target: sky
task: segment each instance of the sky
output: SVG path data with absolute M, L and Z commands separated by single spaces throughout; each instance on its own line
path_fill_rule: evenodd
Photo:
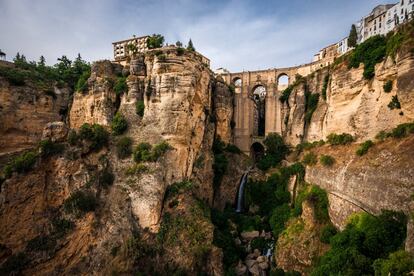
M 324 47 L 340 40 L 348 35 L 351 25 L 369 12 L 378 4 L 391 3 L 398 1 L 362 0 L 266 0 L 161 0 L 157 1 L 125 0 L 0 0 L 0 49 L 7 54 L 7 59 L 11 61 L 18 51 L 30 60 L 38 60 L 41 55 L 45 56 L 47 64 L 55 64 L 58 57 L 65 55 L 73 60 L 79 52 L 84 60 L 91 61 L 113 58 L 112 42 L 129 38 L 133 35 L 140 36 L 156 33 L 164 36 L 167 43 L 174 43 L 178 40 L 186 44 L 191 37 L 197 51 L 211 59 L 211 69 L 222 67 L 234 72 L 293 66 L 310 62 L 314 54 Z

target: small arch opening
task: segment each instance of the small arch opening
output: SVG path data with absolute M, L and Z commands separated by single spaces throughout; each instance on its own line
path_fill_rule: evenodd
M 287 74 L 283 73 L 279 75 L 277 80 L 278 86 L 278 91 L 280 91 L 284 90 L 288 87 L 289 83 L 289 78 Z
M 232 82 L 235 88 L 235 92 L 237 93 L 241 93 L 242 86 L 242 82 L 241 78 L 237 77 L 233 79 L 233 82 Z

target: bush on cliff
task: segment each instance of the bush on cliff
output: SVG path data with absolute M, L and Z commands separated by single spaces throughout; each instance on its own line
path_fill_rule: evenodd
M 282 137 L 276 133 L 271 133 L 265 138 L 263 142 L 266 148 L 265 156 L 258 161 L 257 167 L 262 170 L 265 171 L 272 167 L 277 165 L 284 159 L 286 155 L 289 151 L 288 147 L 285 144 Z
M 401 109 L 401 105 L 400 103 L 397 95 L 393 95 L 395 96 L 392 96 L 392 99 L 388 105 L 388 108 L 391 110 L 397 109 Z
M 91 74 L 90 70 L 85 70 L 81 75 L 76 83 L 75 88 L 75 90 L 79 92 L 83 92 L 87 91 L 88 87 L 88 80 Z
M 333 133 L 327 136 L 327 142 L 332 145 L 345 145 L 353 142 L 354 141 L 354 137 L 351 135 L 346 133 L 338 134 Z
M 158 34 L 154 34 L 148 38 L 147 41 L 147 47 L 150 49 L 154 49 L 162 47 L 164 42 L 164 37 L 162 35 Z
M 387 93 L 391 92 L 393 87 L 393 82 L 392 80 L 388 80 L 383 86 L 384 92 Z
M 357 155 L 360 156 L 365 155 L 372 146 L 374 146 L 374 143 L 370 140 L 368 140 L 366 141 L 360 145 L 356 152 Z
M 63 205 L 65 211 L 71 214 L 80 215 L 85 213 L 94 211 L 96 208 L 98 204 L 96 197 L 90 192 L 86 192 L 82 191 L 78 191 L 74 192 L 70 197 L 66 199 Z
M 144 101 L 142 100 L 138 100 L 136 103 L 136 114 L 141 117 L 145 116 L 144 115 L 145 107 Z
M 381 276 L 396 275 L 409 275 L 410 271 L 414 271 L 414 255 L 403 250 L 401 250 L 391 253 L 387 259 L 377 259 L 373 264 L 375 272 L 375 275 Z
M 29 151 L 18 156 L 6 165 L 3 170 L 3 175 L 4 173 L 5 178 L 10 178 L 13 172 L 22 173 L 23 173 L 27 172 L 33 168 L 37 160 L 38 155 L 37 153 L 33 151 Z
M 155 162 L 169 150 L 173 148 L 165 141 L 163 141 L 153 146 L 150 144 L 145 142 L 137 145 L 133 152 L 133 158 L 135 162 Z
M 57 143 L 53 142 L 50 140 L 43 140 L 39 142 L 40 154 L 43 157 L 47 157 L 62 153 L 64 150 L 64 145 L 62 144 Z
M 128 91 L 128 87 L 126 81 L 126 77 L 121 76 L 123 77 L 117 77 L 115 84 L 113 88 L 117 96 L 118 95 L 122 95 L 122 94 L 127 92 Z
M 130 156 L 132 152 L 132 139 L 129 137 L 123 137 L 117 140 L 119 141 L 116 142 L 117 156 L 122 159 Z
M 128 127 L 128 123 L 124 116 L 119 112 L 117 112 L 112 121 L 111 125 L 112 133 L 115 135 L 120 135 L 124 133 L 127 129 Z
M 310 275 L 373 275 L 374 271 L 373 264 L 376 259 L 385 258 L 392 252 L 399 249 L 403 242 L 406 236 L 406 228 L 407 218 L 403 213 L 390 211 L 383 211 L 383 213 L 377 217 L 364 213 L 353 215 L 350 219 L 344 231 L 340 232 L 330 239 L 331 244 L 331 248 L 326 254 L 322 256 Z
M 312 166 L 317 164 L 317 156 L 312 152 L 308 152 L 310 153 L 306 153 L 303 158 L 302 163 L 306 164 L 304 165 Z
M 322 165 L 326 167 L 330 167 L 331 166 L 335 163 L 335 159 L 332 156 L 328 155 L 321 155 L 320 159 L 319 160 Z
M 109 138 L 109 134 L 101 125 L 95 124 L 91 125 L 87 123 L 86 123 L 81 126 L 81 127 L 79 131 L 79 136 L 82 140 L 86 140 L 90 143 L 89 148 L 92 150 L 99 150 L 103 147 L 107 145 Z

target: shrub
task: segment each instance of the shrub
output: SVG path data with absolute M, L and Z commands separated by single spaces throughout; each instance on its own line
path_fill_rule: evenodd
M 297 151 L 309 150 L 314 148 L 317 147 L 323 146 L 325 143 L 325 141 L 321 140 L 319 141 L 315 141 L 311 143 L 309 142 L 303 142 L 295 146 Z
M 113 88 L 116 94 L 116 95 L 120 95 L 127 92 L 128 91 L 128 87 L 126 81 L 126 77 L 118 77 L 115 83 L 114 88 Z
M 144 115 L 145 107 L 144 101 L 142 100 L 138 100 L 136 103 L 136 114 L 140 116 L 141 117 L 145 116 Z
M 226 173 L 228 165 L 228 161 L 226 155 L 225 157 L 224 153 L 214 153 L 214 159 L 213 166 L 214 176 L 213 180 L 214 188 L 218 188 L 225 173 Z
M 388 105 L 388 108 L 392 110 L 397 109 L 401 109 L 401 106 L 397 95 L 393 95 L 395 96 L 392 96 L 392 99 Z
M 302 203 L 307 200 L 314 206 L 314 212 L 316 219 L 320 222 L 325 222 L 329 220 L 328 208 L 329 204 L 328 198 L 325 190 L 324 190 L 314 185 L 310 187 L 306 187 L 298 193 L 292 212 L 292 216 L 298 216 L 302 214 Z
M 150 161 L 151 159 L 151 151 L 152 147 L 149 143 L 145 143 L 141 143 L 138 145 L 137 145 L 133 152 L 133 158 L 135 162 L 143 162 Z
M 263 237 L 257 237 L 259 238 L 255 238 L 251 241 L 250 246 L 252 250 L 257 249 L 261 251 L 259 252 L 262 252 L 268 248 L 268 241 Z
M 329 223 L 329 224 L 324 226 L 321 231 L 320 241 L 326 244 L 328 244 L 330 243 L 330 239 L 337 234 L 337 230 L 333 225 Z
M 90 149 L 93 150 L 99 150 L 108 143 L 109 138 L 109 134 L 108 133 L 101 125 L 95 124 L 91 125 L 87 123 L 86 123 L 81 126 L 79 133 L 79 137 L 84 140 L 86 140 L 90 142 Z
M 172 198 L 177 195 L 181 193 L 189 190 L 192 189 L 193 185 L 194 184 L 190 181 L 184 181 L 180 182 L 176 182 L 171 185 L 167 187 L 164 197 L 165 200 Z
M 177 55 L 180 56 L 184 54 L 185 50 L 185 49 L 181 47 L 177 47 Z
M 290 216 L 290 208 L 288 203 L 279 206 L 275 208 L 272 212 L 269 222 L 272 229 L 273 235 L 275 239 L 277 239 L 279 235 L 284 231 L 285 225 L 288 220 Z
M 79 92 L 83 92 L 87 91 L 88 87 L 88 78 L 89 78 L 91 73 L 90 70 L 87 70 L 83 72 L 79 78 L 75 86 L 75 90 Z
M 7 178 L 11 177 L 12 173 L 15 172 L 19 173 L 23 173 L 27 172 L 32 169 L 36 162 L 38 156 L 36 152 L 30 151 L 20 155 L 6 165 L 3 170 L 3 175 L 4 173 L 5 178 Z
M 130 156 L 132 152 L 132 139 L 129 137 L 123 137 L 119 139 L 118 140 L 116 144 L 117 156 L 122 159 Z
M 378 259 L 374 262 L 373 266 L 375 271 L 375 275 L 381 276 L 396 275 L 409 275 L 409 271 L 410 272 L 414 270 L 414 256 L 411 254 L 403 250 L 401 250 L 391 253 L 387 259 Z
M 22 252 L 10 256 L 1 266 L 0 269 L 0 275 L 19 275 L 22 273 L 20 273 L 26 266 L 30 261 L 28 257 Z
M 158 161 L 159 158 L 165 154 L 168 150 L 172 149 L 172 148 L 166 141 L 162 141 L 154 146 L 152 149 L 151 156 L 151 161 L 154 162 Z
M 128 127 L 128 123 L 124 116 L 121 113 L 117 112 L 112 121 L 111 125 L 112 131 L 114 135 L 120 135 L 124 133 L 127 129 Z
M 137 164 L 135 164 L 131 167 L 130 167 L 126 170 L 126 174 L 129 175 L 139 175 L 148 172 L 149 170 L 148 166 L 145 165 L 141 163 Z
M 329 82 L 330 77 L 329 74 L 325 76 L 324 79 L 322 90 L 322 97 L 325 101 L 327 99 L 326 94 Z
M 65 235 L 75 227 L 75 225 L 73 222 L 73 221 L 63 218 L 54 218 L 52 221 L 53 232 L 56 236 L 58 238 L 62 237 Z
M 225 151 L 229 152 L 230 153 L 240 154 L 242 153 L 241 151 L 236 145 L 232 144 L 228 144 L 225 149 Z
M 67 139 L 67 140 L 70 145 L 76 145 L 78 143 L 79 137 L 76 131 L 71 129 L 68 134 Z
M 387 93 L 391 92 L 393 87 L 393 82 L 392 80 L 388 80 L 383 86 L 384 92 Z
M 314 112 L 316 110 L 319 100 L 319 93 L 315 93 L 307 92 L 305 94 L 305 111 L 306 109 L 305 116 L 305 121 L 307 125 L 309 125 Z
M 149 49 L 153 49 L 162 47 L 162 46 L 164 42 L 164 37 L 162 35 L 158 34 L 154 34 L 148 38 L 147 41 L 147 46 Z
M 346 133 L 338 134 L 333 133 L 327 136 L 327 142 L 332 145 L 343 145 L 351 143 L 355 140 L 354 139 L 352 135 Z
M 367 153 L 369 149 L 370 148 L 375 144 L 370 140 L 368 140 L 366 141 L 360 145 L 356 152 L 357 155 L 360 156 L 361 156 Z
M 394 59 L 397 52 L 400 48 L 404 41 L 404 35 L 400 32 L 399 31 L 397 32 L 387 39 L 386 50 L 386 54 Z
M 29 241 L 26 247 L 27 250 L 30 251 L 48 251 L 53 249 L 56 245 L 56 239 L 55 239 L 52 237 L 43 235 L 39 235 L 41 236 L 38 236 Z
M 50 140 L 43 140 L 39 142 L 40 154 L 43 157 L 47 157 L 58 154 L 62 153 L 64 150 L 64 145 L 53 142 Z
M 407 136 L 410 134 L 414 133 L 414 123 L 405 123 L 399 125 L 391 131 L 390 136 L 396 138 L 402 138 Z
M 312 152 L 310 152 L 306 154 L 305 155 L 303 158 L 302 162 L 306 165 L 312 166 L 316 164 L 317 164 L 317 156 Z
M 375 65 L 383 60 L 386 55 L 386 41 L 385 37 L 381 36 L 373 36 L 362 43 L 358 45 L 352 53 L 349 59 L 349 67 L 358 68 L 361 62 L 364 64 L 364 71 L 363 75 L 365 79 L 372 79 L 375 74 Z
M 98 203 L 96 197 L 90 192 L 84 192 L 79 190 L 75 192 L 70 196 L 70 197 L 66 199 L 63 206 L 64 206 L 64 210 L 69 213 L 80 215 L 81 214 L 93 211 L 96 209 Z
M 321 164 L 324 166 L 328 167 L 333 165 L 335 163 L 335 159 L 332 156 L 328 155 L 321 155 L 320 159 L 319 159 Z
M 114 181 L 115 177 L 111 171 L 107 168 L 105 168 L 99 173 L 98 180 L 98 184 L 102 187 L 106 188 L 112 185 Z
M 389 133 L 388 133 L 384 131 L 380 131 L 375 137 L 375 139 L 380 140 L 378 141 L 383 141 L 387 138 L 390 137 Z
M 292 92 L 294 88 L 294 86 L 289 86 L 284 90 L 283 91 L 280 97 L 279 98 L 279 99 L 281 103 L 285 103 L 288 102 L 290 95 Z
M 288 153 L 288 148 L 285 144 L 282 137 L 279 134 L 275 133 L 270 133 L 264 140 L 263 142 L 266 148 L 266 154 L 271 156 L 273 157 L 275 162 L 278 163 L 284 159 L 286 154 Z

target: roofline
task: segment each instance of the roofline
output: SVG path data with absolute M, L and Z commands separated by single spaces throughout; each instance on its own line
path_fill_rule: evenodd
M 114 42 L 112 42 L 112 44 L 116 44 L 129 41 L 136 39 L 140 39 L 150 37 L 149 35 L 145 35 L 147 36 L 135 37 L 128 39 L 123 40 Z

